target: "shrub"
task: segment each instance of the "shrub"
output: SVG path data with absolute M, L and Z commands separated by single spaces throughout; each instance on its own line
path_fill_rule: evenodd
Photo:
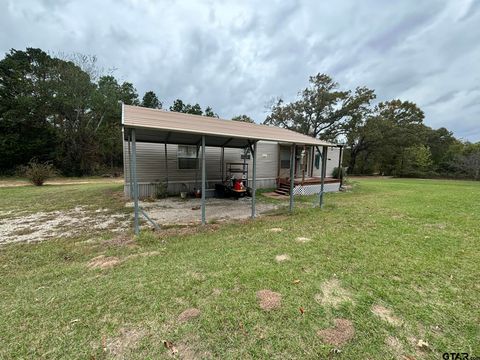
M 155 190 L 154 197 L 158 199 L 164 198 L 168 197 L 168 185 L 166 181 L 164 182 L 158 181 L 157 179 L 158 182 L 153 183 L 155 187 Z
M 50 162 L 46 162 L 42 163 L 37 161 L 37 159 L 33 159 L 23 168 L 23 172 L 30 182 L 36 186 L 42 186 L 46 180 L 56 175 L 56 170 Z
M 346 169 L 342 167 L 336 167 L 333 169 L 332 176 L 333 178 L 338 179 L 342 178 L 346 178 Z

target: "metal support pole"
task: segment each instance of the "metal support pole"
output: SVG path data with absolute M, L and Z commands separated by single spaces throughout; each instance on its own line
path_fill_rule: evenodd
M 292 144 L 291 149 L 290 170 L 290 198 L 289 211 L 293 213 L 294 203 L 294 193 L 293 195 L 294 189 L 294 175 L 295 159 L 296 153 L 295 155 L 296 149 L 296 144 Z
M 224 179 L 224 159 L 225 149 L 222 145 L 221 150 L 221 180 L 223 183 Z
M 134 184 L 133 184 L 134 206 L 134 216 L 135 214 L 134 223 L 134 231 L 135 235 L 139 235 L 139 217 L 138 194 L 138 187 L 136 169 L 136 142 L 135 129 L 131 129 L 132 143 L 132 156 L 133 154 L 132 163 L 133 178 Z
M 340 187 L 344 186 L 343 185 L 343 166 L 342 168 L 343 162 L 343 146 L 340 146 L 339 149 L 339 167 L 338 165 L 339 170 L 340 182 Z
M 257 142 L 254 142 L 253 147 L 253 155 L 252 153 L 253 161 L 252 184 L 252 212 L 251 217 L 254 218 L 256 217 L 256 169 L 257 149 Z
M 205 198 L 206 186 L 206 166 L 205 145 L 205 137 L 206 136 L 202 135 L 202 179 L 201 200 L 201 207 L 202 225 L 206 224 Z
M 319 195 L 319 202 L 320 208 L 323 208 L 324 185 L 324 182 L 326 173 L 327 157 L 328 152 L 328 148 L 327 146 L 323 146 L 322 157 L 322 162 L 321 181 L 321 187 Z
M 133 193 L 132 166 L 131 147 L 131 136 L 130 131 L 127 136 L 128 151 L 128 155 L 129 175 L 129 181 L 130 193 L 129 194 L 130 198 L 133 198 Z
M 168 166 L 168 155 L 167 144 L 165 141 L 164 145 L 164 149 L 165 171 L 166 172 L 165 177 L 166 189 L 165 189 L 168 194 L 169 175 Z

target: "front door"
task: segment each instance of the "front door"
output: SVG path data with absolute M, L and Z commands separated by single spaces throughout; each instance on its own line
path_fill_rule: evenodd
M 309 161 L 309 152 L 307 147 L 300 146 L 296 148 L 296 159 L 295 178 L 297 178 L 308 177 Z
M 289 178 L 290 174 L 290 155 L 291 157 L 290 150 L 291 148 L 288 146 L 280 146 L 279 167 L 279 178 Z

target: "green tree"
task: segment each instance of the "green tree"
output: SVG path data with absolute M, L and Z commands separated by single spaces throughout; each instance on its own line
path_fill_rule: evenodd
M 141 106 L 149 108 L 157 109 L 161 109 L 162 107 L 162 103 L 158 98 L 154 91 L 147 91 L 144 95 L 142 101 Z
M 218 118 L 219 116 L 214 112 L 210 106 L 209 106 L 205 109 L 204 114 L 204 116 L 210 117 L 214 117 Z
M 109 167 L 111 171 L 122 166 L 123 158 L 123 153 L 121 133 L 121 125 L 119 120 L 121 116 L 121 108 L 118 102 L 122 102 L 127 105 L 139 105 L 138 95 L 132 83 L 125 82 L 120 84 L 112 75 L 100 77 L 93 97 L 92 105 L 92 109 L 96 119 L 94 126 L 94 131 L 95 135 L 98 139 L 99 149 L 101 156 L 100 165 L 104 167 Z
M 348 91 L 338 90 L 338 84 L 332 78 L 325 74 L 318 74 L 309 78 L 310 85 L 299 93 L 299 97 L 295 102 L 285 104 L 282 99 L 278 100 L 271 108 L 271 114 L 269 114 L 263 124 L 279 126 L 315 137 L 320 137 L 327 140 L 334 140 L 340 135 L 344 133 L 346 128 L 346 122 L 359 111 L 359 107 L 369 103 L 375 96 L 373 90 L 364 88 L 360 88 L 354 93 Z
M 173 102 L 172 106 L 170 106 L 169 110 L 172 111 L 176 112 L 185 113 L 185 105 L 181 99 L 177 99 Z
M 404 152 L 403 150 L 403 155 L 400 161 L 402 163 L 397 174 L 401 176 L 416 177 L 423 177 L 429 174 L 427 173 L 432 170 L 433 161 L 431 152 L 428 146 L 420 144 L 406 148 Z
M 26 164 L 35 157 L 41 161 L 50 160 L 55 152 L 56 141 L 54 133 L 54 128 L 49 117 L 52 107 L 53 93 L 50 88 L 51 75 L 49 70 L 54 60 L 40 49 L 27 48 L 26 51 L 11 50 L 0 62 L 0 171 L 11 171 L 18 165 Z
M 209 117 L 218 117 L 218 115 L 213 111 L 211 107 L 207 107 L 203 113 L 201 106 L 197 103 L 193 105 L 191 104 L 186 104 L 180 99 L 176 99 L 170 107 L 170 111 L 172 111 L 196 115 L 203 115 Z
M 237 121 L 251 123 L 255 123 L 253 119 L 246 115 L 239 115 L 232 118 L 233 121 Z
M 480 180 L 480 142 L 474 143 L 467 142 L 463 144 L 460 151 L 455 153 L 454 157 L 450 164 L 456 176 L 462 177 L 466 177 L 471 178 L 475 180 Z

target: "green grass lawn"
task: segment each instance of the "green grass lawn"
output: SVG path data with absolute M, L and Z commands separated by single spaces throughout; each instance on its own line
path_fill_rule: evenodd
M 173 343 L 177 358 L 378 359 L 441 359 L 444 352 L 468 352 L 471 356 L 480 356 L 480 183 L 463 181 L 403 180 L 355 180 L 353 191 L 327 195 L 324 210 L 309 207 L 314 198 L 303 198 L 293 215 L 277 215 L 239 223 L 209 225 L 205 227 L 169 229 L 157 234 L 145 230 L 134 242 L 108 241 L 116 236 L 108 231 L 93 235 L 86 229 L 81 237 L 51 240 L 36 244 L 0 246 L 0 358 L 50 358 L 87 359 L 121 358 L 138 359 L 171 358 L 171 350 L 164 347 L 164 340 Z M 0 210 L 33 212 L 45 209 L 64 209 L 78 205 L 106 206 L 123 212 L 119 192 L 122 185 L 91 184 L 0 189 Z M 340 345 L 331 345 L 317 332 L 327 329 L 333 337 L 342 337 L 342 331 L 331 331 L 335 318 L 350 321 L 355 334 Z M 261 310 L 256 293 L 265 288 L 281 295 L 281 306 L 270 311 Z M 99 254 L 117 260 L 115 265 L 105 269 L 91 269 L 86 265 Z M 190 308 L 200 309 L 200 315 L 188 321 L 178 321 L 179 314 Z M 275 256 L 288 254 L 289 260 L 277 263 Z M 296 241 L 297 236 L 312 239 L 303 243 Z M 417 347 L 419 339 L 429 346 Z M 372 309 L 382 310 L 379 316 Z

